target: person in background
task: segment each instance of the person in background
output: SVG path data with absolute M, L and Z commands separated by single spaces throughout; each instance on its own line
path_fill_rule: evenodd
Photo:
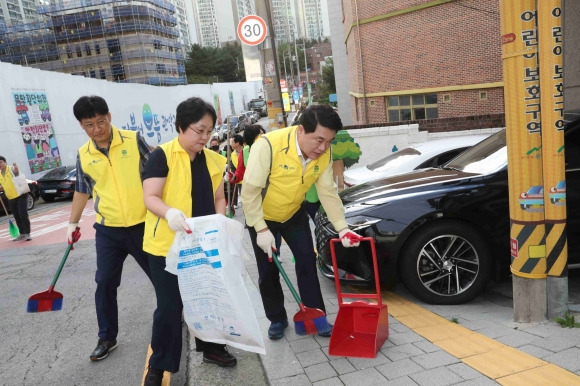
M 17 190 L 12 181 L 12 177 L 20 175 L 17 163 L 13 163 L 12 167 L 8 166 L 5 157 L 0 156 L 0 184 L 4 190 L 11 211 L 13 215 L 20 234 L 11 241 L 17 241 L 22 240 L 29 241 L 32 239 L 30 233 L 31 230 L 28 212 L 28 193 L 26 193 L 19 195 Z
M 276 249 L 274 233 L 280 232 L 294 255 L 296 273 L 300 295 L 305 306 L 325 310 L 316 268 L 316 258 L 308 216 L 302 205 L 307 191 L 313 183 L 329 219 L 338 233 L 344 247 L 359 246 L 361 236 L 349 230 L 345 219 L 343 206 L 334 184 L 330 145 L 338 131 L 342 129 L 342 123 L 337 113 L 328 105 L 314 105 L 304 110 L 299 125 L 273 131 L 263 136 L 253 145 L 245 172 L 242 199 L 246 220 L 259 272 L 259 287 L 266 315 L 271 324 L 268 330 L 269 339 L 281 339 L 288 324 L 287 315 L 284 305 L 284 296 L 277 267 L 268 259 Z M 329 338 L 332 328 L 327 331 L 319 331 L 319 335 Z
M 304 203 L 305 209 L 308 214 L 311 218 L 314 223 L 315 217 L 316 213 L 321 205 L 319 200 L 315 185 L 312 185 L 306 194 Z
M 147 210 L 143 249 L 148 253 L 152 276 L 157 299 L 157 308 L 154 315 L 151 343 L 152 352 L 145 381 L 145 386 L 161 386 L 164 371 L 175 372 L 179 371 L 182 343 L 182 315 L 183 305 L 179 289 L 177 276 L 166 271 L 166 257 L 175 237 L 176 232 L 191 231 L 187 225 L 185 218 L 209 215 L 218 213 L 224 215 L 226 210 L 226 199 L 224 193 L 223 173 L 226 162 L 226 158 L 217 153 L 205 148 L 217 118 L 214 108 L 208 103 L 199 98 L 194 97 L 181 102 L 176 109 L 176 128 L 178 135 L 175 139 L 159 146 L 152 154 L 143 172 L 143 184 L 145 205 Z M 204 342 L 196 338 L 196 351 L 203 351 L 203 362 L 225 367 L 236 366 L 237 360 L 226 350 L 225 345 Z
M 229 170 L 235 173 L 240 163 L 240 154 L 243 153 L 244 144 L 243 135 L 236 134 L 231 140 L 231 146 L 232 150 L 231 157 L 231 166 Z M 232 184 L 234 191 L 233 197 L 234 208 L 238 208 L 238 198 L 241 191 L 242 182 L 236 184 Z M 242 164 L 243 162 L 243 155 L 242 157 Z
M 220 153 L 220 148 L 219 150 L 220 143 L 219 139 L 216 137 L 212 137 L 214 138 L 211 138 L 209 146 L 210 150 L 212 150 L 218 153 Z
M 128 254 L 132 255 L 148 277 L 151 278 L 147 257 L 142 248 L 145 216 L 146 210 L 142 199 L 143 193 L 140 172 L 150 153 L 149 146 L 138 132 L 118 129 L 111 124 L 111 114 L 105 100 L 98 96 L 83 96 L 73 105 L 73 113 L 90 140 L 78 149 L 76 167 L 77 175 L 67 235 L 68 244 L 73 242 L 73 232 L 77 227 L 84 209 L 92 193 L 96 215 L 95 230 L 96 262 L 97 270 L 95 276 L 97 287 L 95 294 L 96 311 L 99 329 L 97 346 L 89 357 L 93 361 L 99 361 L 107 357 L 109 353 L 117 347 L 118 321 L 117 289 L 120 285 L 123 265 Z

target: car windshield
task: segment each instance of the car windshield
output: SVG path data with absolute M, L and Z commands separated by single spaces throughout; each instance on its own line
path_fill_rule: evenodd
M 382 172 L 398 166 L 407 162 L 412 159 L 420 156 L 421 152 L 413 148 L 404 148 L 404 149 L 388 155 L 368 165 L 367 168 L 373 171 L 378 172 Z
M 259 107 L 263 107 L 265 105 L 265 101 L 264 100 L 261 100 L 257 101 L 253 101 L 249 102 L 249 107 L 252 108 Z
M 469 149 L 452 160 L 443 167 L 450 168 L 469 173 L 487 174 L 503 169 L 507 164 L 507 150 L 505 130 L 502 130 Z
M 236 124 L 238 121 L 238 117 L 231 117 L 230 116 L 229 121 L 231 124 Z

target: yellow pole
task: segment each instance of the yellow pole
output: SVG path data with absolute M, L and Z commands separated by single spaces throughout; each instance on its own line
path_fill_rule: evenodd
M 564 100 L 563 90 L 562 15 L 561 0 L 540 0 L 538 4 L 538 29 L 541 101 L 543 165 L 546 238 L 546 259 L 548 279 L 547 283 L 548 317 L 563 316 L 567 309 L 568 292 L 567 271 L 567 249 L 565 171 L 563 118 Z
M 536 7 L 535 0 L 522 0 L 518 1 L 500 0 L 500 12 L 502 43 L 502 54 L 508 159 L 508 173 L 510 212 L 510 239 L 514 293 L 514 319 L 521 322 L 544 321 L 546 314 L 545 281 L 546 273 L 546 254 L 544 238 L 544 211 L 542 167 L 539 71 L 537 61 L 538 47 L 536 21 Z

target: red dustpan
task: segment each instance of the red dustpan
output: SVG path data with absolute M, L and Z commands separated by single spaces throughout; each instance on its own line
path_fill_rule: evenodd
M 376 354 L 388 337 L 388 314 L 387 305 L 382 304 L 377 260 L 374 239 L 370 237 L 365 237 L 360 240 L 370 242 L 371 246 L 376 287 L 376 294 L 355 294 L 351 293 L 343 294 L 341 290 L 334 244 L 341 241 L 337 238 L 330 240 L 330 248 L 333 265 L 339 308 L 330 340 L 329 355 L 366 358 L 375 358 Z M 375 299 L 376 303 L 360 300 L 346 303 L 343 298 Z

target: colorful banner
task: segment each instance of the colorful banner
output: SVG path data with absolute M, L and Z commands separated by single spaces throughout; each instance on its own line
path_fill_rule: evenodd
M 542 171 L 542 157 L 539 71 L 537 62 L 538 46 L 536 22 L 536 0 L 523 0 L 518 2 L 502 1 L 500 7 L 505 108 L 506 112 L 506 135 L 507 139 L 510 212 L 510 220 L 511 270 L 514 275 L 527 278 L 546 278 L 546 256 L 544 214 L 544 197 Z
M 546 230 L 546 262 L 548 275 L 558 277 L 567 275 L 567 269 L 566 200 L 565 161 L 564 152 L 564 127 L 563 114 L 564 110 L 562 41 L 563 37 L 561 0 L 543 0 L 538 2 L 538 31 L 541 99 L 542 141 L 543 163 L 544 203 Z
M 221 109 L 219 96 L 218 94 L 214 94 L 214 108 L 217 114 L 217 124 L 220 125 L 223 123 L 221 115 Z
M 51 169 L 61 165 L 61 158 L 56 139 L 54 130 L 47 96 L 45 90 L 12 89 L 12 93 L 18 125 L 20 126 L 23 141 L 25 148 L 30 169 L 33 174 Z

